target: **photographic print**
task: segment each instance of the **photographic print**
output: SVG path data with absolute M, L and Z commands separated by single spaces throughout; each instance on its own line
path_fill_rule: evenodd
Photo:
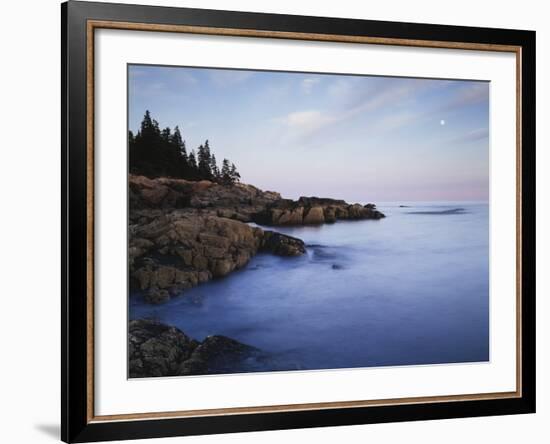
M 285 72 L 130 64 L 128 68 L 128 357 L 128 377 L 136 378 L 285 371 L 303 371 L 413 365 L 441 365 L 489 362 L 489 82 L 484 81 L 349 75 L 338 73 Z

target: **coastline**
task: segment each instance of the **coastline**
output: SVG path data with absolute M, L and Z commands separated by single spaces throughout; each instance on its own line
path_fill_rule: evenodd
M 207 181 L 192 182 L 183 179 L 149 178 L 131 175 L 129 179 L 130 195 L 129 234 L 129 253 L 130 287 L 146 292 L 146 299 L 152 303 L 162 303 L 190 288 L 213 279 L 222 277 L 245 266 L 257 252 L 268 252 L 276 255 L 292 257 L 304 254 L 306 250 L 303 240 L 274 231 L 251 226 L 248 223 L 274 227 L 318 225 L 334 223 L 340 220 L 378 220 L 386 217 L 372 204 L 350 204 L 342 200 L 312 197 L 302 197 L 295 201 L 283 198 L 276 192 L 260 190 L 254 186 L 242 184 L 222 185 Z
M 264 227 L 300 227 L 333 224 L 339 220 L 378 220 L 386 217 L 372 204 L 350 204 L 342 200 L 312 197 L 302 197 L 295 201 L 282 198 L 277 192 L 263 191 L 251 185 L 240 184 L 222 185 L 207 181 L 192 182 L 182 179 L 150 178 L 129 175 L 130 201 L 129 224 L 129 271 L 130 291 L 140 291 L 146 303 L 157 305 L 166 303 L 175 297 L 185 297 L 187 290 L 215 279 L 222 278 L 246 266 L 252 257 L 261 252 L 289 258 L 301 256 L 306 253 L 306 244 L 301 239 Z M 129 324 L 130 377 L 162 376 L 215 373 L 240 365 L 247 359 L 262 354 L 259 350 L 223 336 L 209 337 L 201 344 L 187 337 L 184 332 L 154 320 L 134 319 Z M 229 360 L 233 363 L 220 365 Z M 214 340 L 216 347 L 209 345 Z
M 413 210 L 423 210 L 465 207 L 463 214 L 440 214 L 422 215 L 410 214 L 411 208 L 381 206 L 380 210 L 389 216 L 383 221 L 344 221 L 333 224 L 277 227 L 284 234 L 301 238 L 307 247 L 305 254 L 290 259 L 262 252 L 252 257 L 247 266 L 220 279 L 215 279 L 188 290 L 184 296 L 173 298 L 164 304 L 156 305 L 145 303 L 141 294 L 132 294 L 130 302 L 130 319 L 151 318 L 177 328 L 201 342 L 210 335 L 223 335 L 262 350 L 272 358 L 246 371 L 254 372 L 348 368 L 486 361 L 488 356 L 488 246 L 486 236 L 488 220 L 488 205 L 468 205 L 454 202 L 449 205 L 421 205 Z M 240 373 L 241 364 L 236 362 L 228 373 Z

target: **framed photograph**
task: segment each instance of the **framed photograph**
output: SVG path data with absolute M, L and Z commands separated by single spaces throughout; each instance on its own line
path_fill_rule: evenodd
M 62 5 L 62 254 L 62 440 L 80 442 L 526 413 L 535 412 L 535 32 L 527 31 L 68 1 Z

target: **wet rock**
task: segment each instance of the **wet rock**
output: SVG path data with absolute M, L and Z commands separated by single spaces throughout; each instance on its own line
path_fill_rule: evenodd
M 251 356 L 258 355 L 260 350 L 224 336 L 209 336 L 201 343 L 190 338 L 178 329 L 153 320 L 140 319 L 130 321 L 128 337 L 129 344 L 129 374 L 131 378 L 194 375 L 232 371 L 237 368 Z
M 156 288 L 151 288 L 145 293 L 144 297 L 145 301 L 149 303 L 156 304 L 166 302 L 170 299 L 170 295 L 168 291 Z
M 323 208 L 320 206 L 314 206 L 309 208 L 306 215 L 303 220 L 303 224 L 305 225 L 310 224 L 323 224 L 325 221 Z
M 176 210 L 159 214 L 149 210 L 134 211 L 134 219 L 139 214 L 138 223 L 131 226 L 130 247 L 131 251 L 130 270 L 131 282 L 141 290 L 157 289 L 164 290 L 191 288 L 199 283 L 207 281 L 214 277 L 222 277 L 234 270 L 243 267 L 257 251 L 262 241 L 263 230 L 238 221 L 181 210 Z M 159 299 L 157 294 L 152 294 L 150 300 Z
M 181 375 L 199 375 L 208 373 L 208 366 L 207 362 L 197 357 L 193 358 L 193 357 L 181 363 L 178 369 L 178 373 Z
M 325 223 L 332 223 L 336 222 L 337 218 L 336 217 L 336 209 L 332 206 L 327 206 L 326 208 L 325 206 L 323 210 L 324 214 L 324 219 Z
M 131 271 L 131 275 L 138 284 L 140 290 L 159 289 L 163 290 L 178 286 L 182 288 L 189 288 L 197 284 L 198 280 L 198 272 L 195 270 L 181 270 L 173 266 L 168 266 L 162 265 L 151 259 L 143 266 Z
M 273 231 L 265 231 L 263 237 L 261 250 L 268 251 L 281 256 L 296 256 L 304 254 L 306 250 L 304 242 L 299 239 Z
M 129 323 L 128 339 L 129 343 L 129 374 L 131 378 L 144 377 L 173 376 L 178 374 L 181 363 L 189 358 L 198 344 L 176 328 L 168 326 L 152 320 L 134 320 Z
M 224 276 L 228 274 L 236 268 L 236 264 L 228 259 L 222 259 L 214 261 L 212 269 L 212 273 L 214 277 L 220 277 Z
M 274 218 L 276 225 L 299 225 L 303 223 L 303 218 L 304 208 L 302 207 L 291 209 L 281 211 L 279 216 Z
M 244 361 L 251 356 L 258 354 L 259 350 L 255 348 L 232 339 L 225 336 L 217 335 L 209 336 L 195 349 L 190 358 L 189 361 L 196 371 L 201 368 L 203 372 L 210 373 L 219 373 L 231 370 L 239 366 L 237 363 Z

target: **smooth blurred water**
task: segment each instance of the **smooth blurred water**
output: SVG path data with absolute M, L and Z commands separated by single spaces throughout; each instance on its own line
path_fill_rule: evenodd
M 155 306 L 144 303 L 139 295 L 130 296 L 130 318 L 153 317 L 179 328 L 192 337 L 201 340 L 207 335 L 222 334 L 259 348 L 273 358 L 244 371 L 338 368 L 489 361 L 489 215 L 487 203 L 407 203 L 404 209 L 394 202 L 377 206 L 388 217 L 378 221 L 349 221 L 315 227 L 275 228 L 281 232 L 303 239 L 307 246 L 307 255 L 295 258 L 285 258 L 260 253 L 242 270 L 195 288 L 163 305 Z

